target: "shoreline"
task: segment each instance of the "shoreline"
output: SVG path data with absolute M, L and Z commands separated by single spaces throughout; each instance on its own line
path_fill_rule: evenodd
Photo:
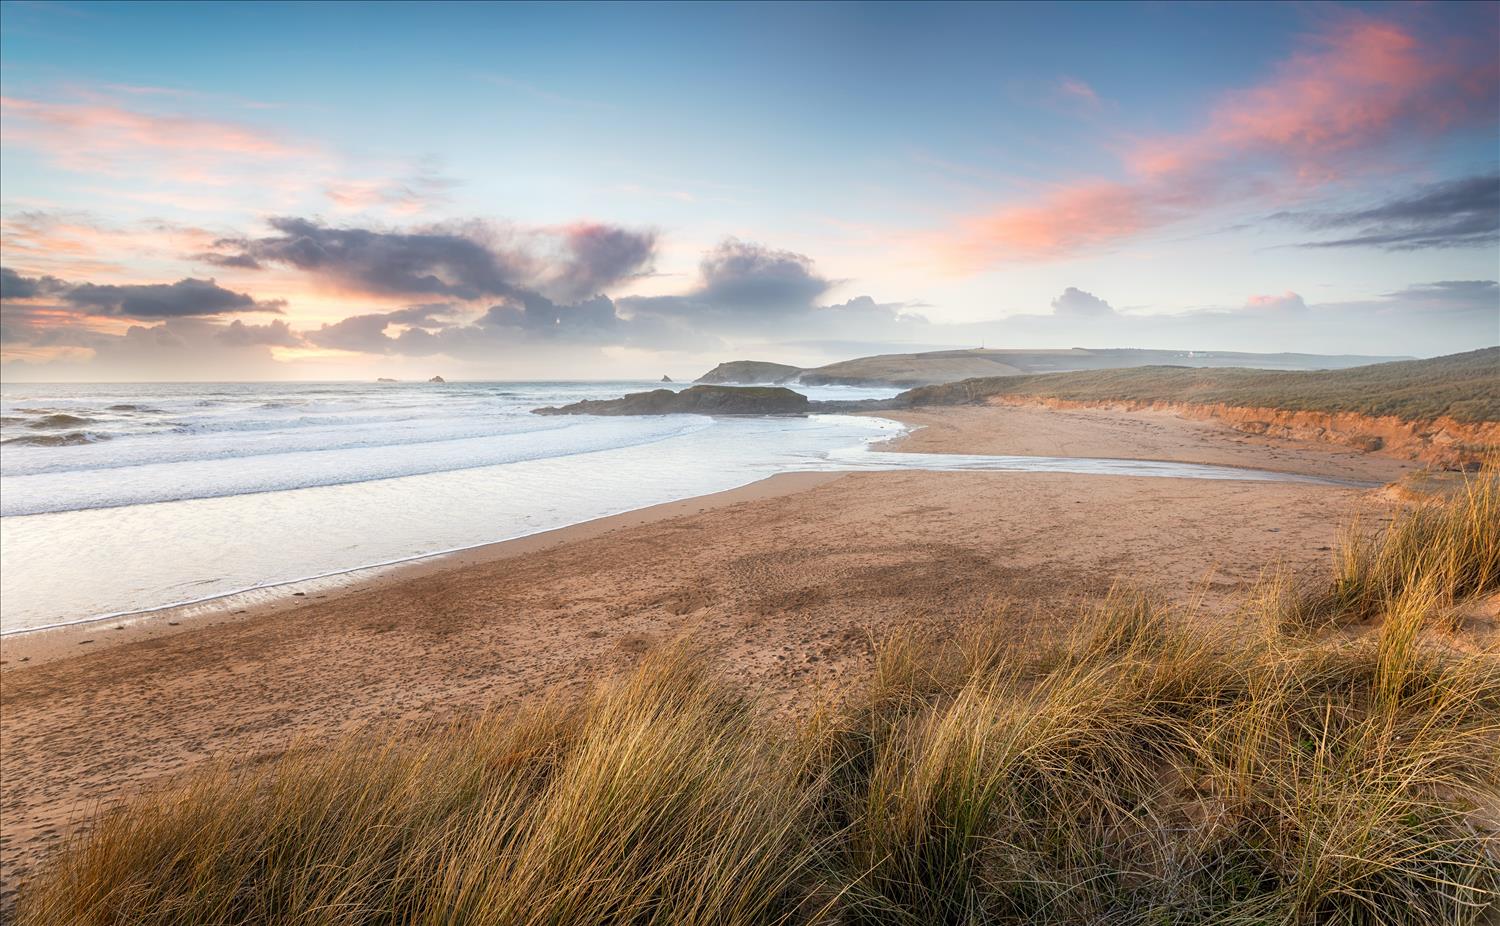
M 864 470 L 850 468 L 846 471 L 804 471 L 775 474 L 726 490 L 664 502 L 515 537 L 494 540 L 261 585 L 155 607 L 111 613 L 42 626 L 0 633 L 0 665 L 11 671 L 85 654 L 76 647 L 91 646 L 90 653 L 141 640 L 154 640 L 205 627 L 248 620 L 357 591 L 380 588 L 430 574 L 513 557 L 633 527 L 725 506 L 796 493 Z M 1222 466 L 1254 472 L 1279 473 L 1331 480 L 1322 484 L 1352 489 L 1371 489 L 1384 482 L 1312 472 L 1304 452 L 1314 447 L 1301 446 L 1294 466 L 1263 459 L 1248 462 L 1183 458 L 1181 454 L 1111 456 L 1072 454 L 1068 458 L 1082 460 L 1116 460 Z M 868 417 L 885 418 L 903 425 L 902 431 L 869 442 L 866 449 L 902 453 L 962 453 L 937 436 L 938 448 L 923 446 L 933 441 L 930 409 L 859 413 Z M 1115 417 L 1119 410 L 1048 410 L 1050 418 L 1072 414 Z M 1141 417 L 1171 415 L 1161 410 L 1135 411 Z M 1222 435 L 1230 429 L 1204 422 L 1204 426 Z M 1009 456 L 1048 456 L 1040 453 L 1016 452 Z M 1182 424 L 1192 420 L 1173 415 Z
M 0 662 L 9 672 L 83 654 L 77 647 L 90 644 L 90 653 L 141 640 L 154 640 L 210 626 L 248 620 L 294 608 L 313 600 L 327 600 L 353 592 L 374 589 L 449 569 L 502 560 L 659 521 L 726 506 L 792 494 L 844 477 L 847 473 L 796 472 L 775 474 L 731 489 L 651 505 L 517 537 L 496 540 L 224 593 L 199 599 L 140 610 L 109 614 L 0 634 Z M 111 621 L 124 622 L 116 627 L 101 627 Z
M 890 633 L 941 633 L 972 618 L 1003 620 L 1019 635 L 1065 632 L 1075 614 L 1121 582 L 1145 581 L 1168 596 L 1200 602 L 1205 627 L 1226 633 L 1235 620 L 1233 607 L 1276 561 L 1293 570 L 1325 571 L 1339 525 L 1357 506 L 1389 504 L 1379 490 L 1289 481 L 1213 480 L 1041 472 L 905 470 L 783 473 L 727 491 L 674 501 L 522 537 L 211 602 L 0 638 L 4 691 L 0 909 L 22 879 L 86 821 L 92 808 L 156 787 L 216 757 L 268 757 L 305 738 L 328 739 L 389 724 L 426 723 L 529 700 L 627 670 L 655 648 L 690 638 L 724 673 L 763 693 L 775 711 L 797 713 L 868 676 L 871 641 Z M 902 451 L 1082 457 L 1202 463 L 1386 483 L 1416 468 L 1408 462 L 1293 442 L 1253 440 L 1218 427 L 1162 415 L 975 408 L 903 413 Z

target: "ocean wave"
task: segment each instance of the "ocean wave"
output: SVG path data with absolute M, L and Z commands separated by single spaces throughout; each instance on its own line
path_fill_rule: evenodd
M 24 426 L 31 429 L 40 430 L 56 430 L 70 428 L 75 428 L 95 422 L 96 419 L 64 413 L 53 413 L 27 422 Z
M 31 434 L 1 439 L 0 444 L 9 445 L 51 447 L 72 446 L 102 442 L 110 439 L 111 435 L 100 433 L 81 431 L 72 431 L 64 433 L 44 434 Z
M 176 463 L 153 463 L 109 469 L 107 479 L 91 468 L 22 475 L 6 474 L 0 500 L 0 516 L 6 517 L 204 498 L 215 498 L 340 485 L 495 466 L 539 459 L 568 457 L 658 442 L 715 426 L 712 419 L 692 415 L 672 418 L 580 421 L 565 427 L 396 446 L 381 445 L 337 450 L 309 450 Z

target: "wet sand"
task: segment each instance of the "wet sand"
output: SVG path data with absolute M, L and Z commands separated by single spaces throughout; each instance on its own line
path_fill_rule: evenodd
M 1307 569 L 1326 567 L 1339 524 L 1357 505 L 1383 505 L 1377 492 L 1323 485 L 1031 473 L 874 472 L 777 477 L 748 487 L 384 570 L 291 598 L 66 628 L 0 642 L 0 856 L 6 893 L 88 810 L 217 757 L 247 759 L 279 750 L 298 737 L 323 738 L 370 724 L 435 720 L 509 702 L 627 668 L 652 646 L 688 637 L 743 682 L 791 712 L 828 697 L 867 671 L 871 640 L 893 631 L 937 630 L 1012 601 L 1007 619 L 1044 629 L 1065 624 L 1081 600 L 1099 597 L 1117 580 L 1202 600 L 1206 620 L 1232 620 L 1232 606 L 1274 562 Z M 1160 413 L 1070 412 L 1022 408 L 962 408 L 902 413 L 918 430 L 899 445 L 915 451 L 1135 458 L 1236 465 L 1371 482 L 1393 482 L 1415 465 L 1376 455 L 1257 438 Z

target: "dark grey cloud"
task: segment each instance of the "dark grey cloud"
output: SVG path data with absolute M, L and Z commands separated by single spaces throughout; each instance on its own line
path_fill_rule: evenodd
M 602 225 L 579 225 L 554 234 L 530 233 L 507 238 L 483 223 L 428 227 L 400 232 L 354 227 L 335 227 L 307 218 L 281 217 L 268 220 L 276 234 L 259 238 L 227 238 L 216 241 L 214 250 L 201 258 L 220 265 L 250 268 L 272 265 L 288 266 L 331 279 L 355 291 L 375 295 L 432 296 L 466 300 L 522 296 L 537 291 L 564 300 L 582 298 L 646 270 L 655 252 L 655 233 Z
M 202 261 L 225 268 L 258 270 L 263 269 L 260 261 L 246 253 L 223 254 L 212 252 L 206 252 L 194 255 L 193 259 Z
M 1113 316 L 1117 314 L 1114 308 L 1106 301 L 1090 293 L 1074 287 L 1067 287 L 1064 292 L 1051 302 L 1054 316 L 1070 318 L 1096 318 Z
M 680 339 L 685 330 L 697 331 L 706 337 L 737 334 L 768 336 L 793 335 L 803 338 L 840 337 L 855 329 L 868 338 L 908 338 L 912 326 L 926 323 L 903 303 L 879 303 L 868 296 L 858 296 L 841 305 L 819 305 L 819 299 L 839 281 L 820 275 L 811 259 L 805 255 L 729 238 L 705 254 L 699 265 L 700 281 L 682 295 L 625 298 L 619 301 L 621 312 L 637 329 L 645 330 L 650 322 L 658 323 L 657 334 L 669 333 Z
M 713 305 L 738 310 L 772 312 L 804 309 L 832 286 L 834 282 L 816 274 L 811 258 L 789 251 L 777 250 L 728 238 L 702 259 L 700 269 L 703 283 L 699 298 Z
M 352 316 L 305 333 L 306 341 L 324 348 L 389 355 L 428 356 L 439 354 L 468 359 L 493 359 L 509 351 L 557 346 L 598 347 L 610 345 L 662 349 L 709 348 L 723 343 L 713 334 L 672 320 L 648 315 L 624 317 L 610 297 L 599 295 L 571 303 L 555 302 L 537 293 L 528 293 L 493 305 L 473 317 L 463 318 L 459 307 L 443 304 L 413 306 L 398 310 Z
M 171 284 L 100 285 L 85 283 L 70 286 L 61 294 L 64 302 L 89 314 L 145 319 L 220 315 L 247 312 L 281 312 L 284 305 L 281 301 L 262 302 L 245 293 L 235 292 L 221 287 L 213 280 L 187 278 Z
M 313 220 L 279 216 L 268 221 L 277 234 L 259 238 L 228 238 L 217 241 L 214 248 L 226 259 L 261 265 L 278 264 L 327 276 L 363 292 L 378 294 L 449 296 L 466 300 L 514 293 L 526 271 L 473 237 L 454 231 L 385 232 L 353 227 L 334 228 Z
M 57 299 L 63 304 L 59 308 L 91 315 L 146 319 L 224 315 L 247 312 L 281 313 L 285 304 L 281 301 L 258 301 L 248 294 L 233 291 L 220 286 L 212 279 L 185 278 L 174 283 L 113 285 L 68 282 L 51 276 L 27 277 L 9 268 L 0 268 L 0 298 L 8 302 L 15 300 Z
M 491 307 L 480 320 L 480 324 L 523 329 L 534 334 L 557 339 L 607 340 L 609 335 L 622 327 L 623 321 L 617 313 L 614 302 L 605 296 L 597 296 L 571 304 L 558 304 L 538 294 L 526 294 L 516 303 L 507 303 Z
M 563 232 L 564 255 L 562 260 L 554 261 L 544 277 L 542 287 L 562 301 L 574 301 L 598 294 L 611 285 L 645 273 L 652 264 L 656 243 L 656 233 L 594 223 L 570 226 Z
M 0 299 L 8 300 L 15 299 L 36 299 L 54 295 L 66 289 L 68 284 L 53 276 L 27 277 L 9 268 L 0 268 Z
M 1488 174 L 1427 185 L 1412 193 L 1369 208 L 1338 212 L 1300 212 L 1280 213 L 1275 217 L 1294 221 L 1316 231 L 1358 229 L 1357 233 L 1336 239 L 1305 242 L 1300 246 L 1313 248 L 1372 247 L 1394 251 L 1485 246 L 1500 242 L 1500 174 Z

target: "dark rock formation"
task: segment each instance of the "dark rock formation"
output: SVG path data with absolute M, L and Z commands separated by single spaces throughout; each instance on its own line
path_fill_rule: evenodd
M 665 375 L 660 380 L 661 383 L 672 383 L 674 382 L 669 376 Z
M 428 380 L 429 383 L 441 384 L 447 382 L 444 378 L 440 376 L 435 376 Z
M 618 399 L 582 401 L 565 406 L 537 408 L 534 413 L 544 415 L 578 414 L 611 415 L 707 414 L 712 415 L 800 415 L 808 413 L 809 403 L 805 396 L 782 387 L 742 387 L 699 385 L 678 392 L 662 389 L 627 395 Z

